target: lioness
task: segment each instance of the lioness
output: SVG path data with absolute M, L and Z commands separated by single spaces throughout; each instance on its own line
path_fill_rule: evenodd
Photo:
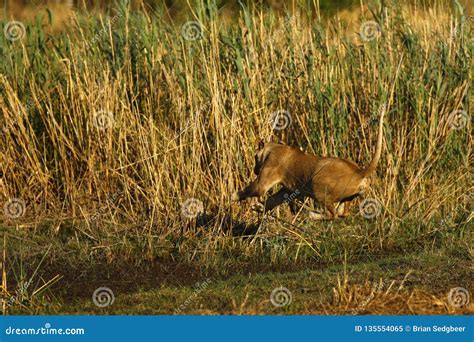
M 241 201 L 250 197 L 258 197 L 263 195 L 274 186 L 281 183 L 282 187 L 279 191 L 268 198 L 265 204 L 265 211 L 271 210 L 281 204 L 299 198 L 310 197 L 317 201 L 326 208 L 328 212 L 327 219 L 333 219 L 339 216 L 346 217 L 349 213 L 350 202 L 364 191 L 368 185 L 367 178 L 375 171 L 381 155 L 383 135 L 383 121 L 385 110 L 381 110 L 375 155 L 369 165 L 365 168 L 361 168 L 351 160 L 328 157 L 319 157 L 303 152 L 296 148 L 277 143 L 265 143 L 262 139 L 258 145 L 258 150 L 255 156 L 255 163 L 254 172 L 257 178 L 242 190 L 232 194 L 232 201 Z M 339 205 L 344 203 L 344 209 L 342 213 L 337 210 Z

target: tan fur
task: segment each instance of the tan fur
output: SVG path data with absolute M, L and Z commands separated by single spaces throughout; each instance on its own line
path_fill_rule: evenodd
M 256 180 L 252 182 L 242 190 L 233 194 L 232 200 L 241 201 L 250 197 L 258 197 L 263 195 L 274 186 L 278 184 L 283 186 L 281 190 L 268 198 L 265 204 L 265 210 L 270 210 L 281 204 L 297 198 L 310 197 L 317 201 L 327 209 L 329 213 L 328 220 L 339 216 L 345 217 L 349 214 L 349 202 L 361 194 L 368 186 L 367 178 L 375 171 L 381 155 L 383 135 L 383 124 L 384 110 L 380 117 L 376 150 L 373 158 L 369 165 L 363 169 L 353 162 L 345 159 L 326 157 L 318 157 L 314 155 L 305 153 L 296 148 L 276 143 L 259 143 L 259 149 L 255 156 L 255 165 L 254 172 L 257 176 Z M 340 216 L 337 210 L 340 203 L 345 203 L 343 212 Z M 297 196 L 289 196 L 297 192 Z

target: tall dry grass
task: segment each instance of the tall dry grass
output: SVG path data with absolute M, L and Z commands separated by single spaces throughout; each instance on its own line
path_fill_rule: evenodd
M 348 158 L 364 166 L 374 154 L 376 114 L 384 104 L 387 110 L 382 158 L 368 196 L 377 198 L 383 205 L 383 219 L 392 231 L 405 221 L 422 222 L 455 214 L 459 208 L 468 208 L 472 200 L 472 143 L 470 110 L 472 105 L 472 22 L 470 17 L 440 5 L 428 9 L 392 5 L 361 12 L 361 17 L 349 27 L 342 21 L 327 23 L 314 19 L 312 13 L 299 13 L 288 19 L 254 7 L 241 9 L 233 24 L 220 19 L 219 13 L 196 7 L 194 20 L 200 21 L 202 38 L 193 41 L 184 39 L 181 25 L 171 24 L 167 18 L 129 10 L 125 4 L 104 16 L 74 15 L 68 31 L 52 36 L 43 32 L 42 23 L 27 25 L 25 37 L 13 42 L 1 36 L 0 84 L 2 136 L 0 141 L 1 203 L 16 197 L 26 204 L 25 215 L 14 220 L 2 213 L 4 223 L 36 228 L 45 220 L 83 224 L 81 232 L 95 238 L 105 231 L 119 236 L 129 229 L 143 236 L 179 235 L 206 217 L 188 218 L 183 203 L 192 198 L 202 202 L 213 236 L 220 236 L 230 218 L 239 220 L 255 218 L 247 203 L 230 206 L 230 194 L 251 179 L 256 139 L 281 140 L 316 154 Z M 368 41 L 361 39 L 358 28 L 367 20 L 380 24 L 381 36 Z M 292 124 L 284 130 L 273 130 L 270 120 L 274 112 L 284 110 L 291 114 Z M 227 240 L 214 240 L 206 248 L 230 248 Z M 458 126 L 453 128 L 452 115 L 456 112 L 461 115 Z M 422 236 L 430 228 L 413 228 Z M 60 223 L 52 226 L 55 233 L 63 228 Z

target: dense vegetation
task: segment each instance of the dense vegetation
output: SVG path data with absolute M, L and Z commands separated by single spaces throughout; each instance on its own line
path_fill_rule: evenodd
M 52 248 L 42 265 L 46 272 L 39 285 L 59 274 L 72 281 L 77 271 L 158 263 L 183 263 L 222 276 L 246 266 L 258 271 L 264 265 L 277 268 L 331 264 L 418 252 L 441 253 L 448 263 L 472 261 L 472 137 L 471 133 L 473 21 L 459 6 L 436 5 L 427 10 L 395 3 L 354 10 L 358 19 L 349 21 L 320 18 L 313 11 L 273 12 L 266 7 L 241 5 L 233 19 L 209 4 L 195 7 L 193 14 L 180 21 L 170 19 L 166 11 L 149 12 L 131 8 L 124 2 L 102 15 L 72 14 L 62 32 L 48 33 L 53 14 L 18 26 L 19 39 L 0 34 L 0 121 L 3 126 L 0 142 L 1 203 L 9 204 L 1 215 L 6 255 L 10 258 L 9 281 L 16 285 L 35 268 L 49 244 Z M 250 203 L 230 204 L 230 194 L 251 178 L 256 140 L 260 137 L 299 146 L 315 154 L 349 158 L 365 166 L 374 152 L 377 120 L 380 110 L 386 110 L 384 146 L 381 162 L 367 197 L 377 201 L 381 214 L 369 219 L 362 217 L 356 204 L 350 218 L 333 222 L 312 222 L 304 209 L 294 218 L 284 207 L 264 220 L 250 209 Z M 468 282 L 468 270 L 462 271 L 455 281 Z M 450 288 L 429 288 L 436 293 Z M 9 21 L 1 22 L 2 33 Z M 235 237 L 251 233 L 251 238 Z

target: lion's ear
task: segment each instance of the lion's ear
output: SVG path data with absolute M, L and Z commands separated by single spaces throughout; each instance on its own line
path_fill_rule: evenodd
M 258 149 L 260 150 L 264 147 L 264 143 L 265 145 L 264 139 L 260 139 L 258 142 Z

